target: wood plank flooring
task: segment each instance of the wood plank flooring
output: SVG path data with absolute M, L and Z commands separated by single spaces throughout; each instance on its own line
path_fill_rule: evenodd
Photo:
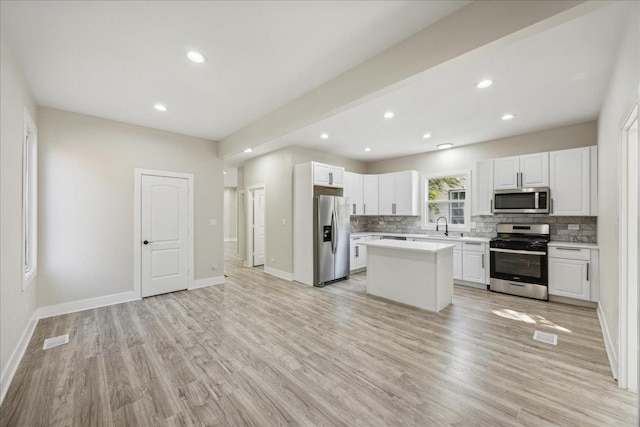
M 430 313 L 367 297 L 364 273 L 318 290 L 265 275 L 260 269 L 243 268 L 233 257 L 233 245 L 228 243 L 227 284 L 147 298 L 143 300 L 41 320 L 0 410 L 0 426 L 120 426 L 284 425 L 327 426 L 341 425 L 492 426 L 612 426 L 636 425 L 636 395 L 620 390 L 611 376 L 595 310 L 525 299 L 456 286 L 453 304 L 440 313 Z M 41 350 L 44 338 L 69 332 L 70 344 L 45 351 Z M 531 340 L 535 329 L 559 334 L 557 347 Z

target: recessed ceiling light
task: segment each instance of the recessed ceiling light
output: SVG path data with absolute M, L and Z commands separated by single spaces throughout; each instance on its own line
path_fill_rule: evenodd
M 487 80 L 483 80 L 477 83 L 476 87 L 479 88 L 483 89 L 488 87 L 492 85 L 492 80 L 486 79 Z
M 252 148 L 248 148 L 244 150 L 245 153 L 249 153 L 253 152 L 253 149 Z
M 326 133 L 323 133 L 319 136 L 323 139 L 328 139 L 329 137 L 330 136 Z
M 431 133 L 426 133 L 421 137 L 424 139 L 428 139 L 432 137 Z
M 451 143 L 445 143 L 437 145 L 438 150 L 439 149 L 445 149 L 452 148 L 453 146 L 453 144 Z
M 367 147 L 363 150 L 366 152 L 370 152 L 371 150 L 371 148 L 369 147 Z
M 188 60 L 189 58 L 192 62 L 199 63 L 203 63 L 206 61 L 206 57 L 202 54 L 196 51 L 189 51 L 187 54 Z
M 390 111 L 384 114 L 384 117 L 385 119 L 389 119 L 394 117 L 394 113 Z
M 228 173 L 225 171 L 223 171 L 223 174 L 225 175 Z
M 160 111 L 164 112 L 167 111 L 167 107 L 163 104 L 158 103 L 154 105 L 154 109 L 158 110 L 156 111 Z
M 502 116 L 502 120 L 510 120 L 514 118 L 516 116 L 513 114 L 510 113 L 506 114 Z

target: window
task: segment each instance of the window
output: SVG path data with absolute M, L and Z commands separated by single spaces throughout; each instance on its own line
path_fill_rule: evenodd
M 25 119 L 23 149 L 23 190 L 22 194 L 23 198 L 23 270 L 24 274 L 23 285 L 23 289 L 26 289 L 31 283 L 35 277 L 37 268 L 37 129 L 34 122 L 25 109 Z
M 454 173 L 424 176 L 424 190 L 423 223 L 426 229 L 435 229 L 438 218 L 444 217 L 440 220 L 440 225 L 443 226 L 445 218 L 450 230 L 468 231 L 470 219 L 469 187 L 470 183 L 469 171 L 459 171 Z

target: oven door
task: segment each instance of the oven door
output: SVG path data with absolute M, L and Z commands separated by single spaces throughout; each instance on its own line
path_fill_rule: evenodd
M 547 255 L 546 251 L 538 251 L 518 250 L 499 248 L 490 248 L 490 277 L 493 278 L 511 281 L 544 285 L 548 285 L 548 274 Z

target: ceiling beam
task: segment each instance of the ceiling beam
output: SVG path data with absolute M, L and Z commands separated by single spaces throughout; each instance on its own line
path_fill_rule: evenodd
M 607 5 L 608 1 L 562 1 L 529 0 L 525 1 L 475 1 L 388 49 L 223 139 L 219 145 L 219 155 L 226 160 L 241 153 L 234 161 L 240 160 L 245 149 L 251 147 L 256 151 L 247 158 L 272 150 L 267 143 L 277 138 L 354 107 L 410 83 L 435 67 L 471 55 L 480 55 L 555 27 Z M 256 149 L 262 145 L 264 149 Z

